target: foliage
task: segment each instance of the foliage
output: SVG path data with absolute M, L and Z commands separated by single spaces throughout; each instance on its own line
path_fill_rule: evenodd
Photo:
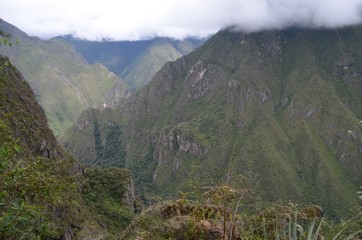
M 129 167 L 133 175 L 135 181 L 135 185 L 139 188 L 140 188 L 141 197 L 144 201 L 146 199 L 145 195 L 151 192 L 152 192 L 154 186 L 153 183 L 153 173 L 157 166 L 157 164 L 155 160 L 154 162 L 153 155 L 155 147 L 153 144 L 150 144 L 147 150 L 147 154 Z
M 133 214 L 130 204 L 134 203 L 128 203 L 125 198 L 127 195 L 128 188 L 131 184 L 130 175 L 127 170 L 113 167 L 112 168 L 96 169 L 87 168 L 84 174 L 85 180 L 82 186 L 82 195 L 86 204 L 99 223 L 110 231 L 115 232 L 125 228 L 131 221 Z
M 120 237 L 120 239 L 128 239 L 128 237 L 133 236 L 136 231 L 143 239 L 215 239 L 212 236 L 217 237 L 216 239 L 226 238 L 231 239 L 238 239 L 240 236 L 240 213 L 238 208 L 240 203 L 239 200 L 244 198 L 247 190 L 235 190 L 225 184 L 217 186 L 198 189 L 203 192 L 199 194 L 193 192 L 189 193 L 181 193 L 180 198 L 176 200 L 164 201 L 151 206 L 134 219 Z M 197 200 L 193 200 L 187 199 L 190 197 L 194 199 L 197 194 Z
M 124 148 L 122 144 L 122 134 L 121 127 L 117 125 L 109 127 L 109 131 L 108 131 L 103 144 L 102 138 L 100 133 L 99 124 L 95 118 L 94 123 L 94 133 L 95 143 L 96 159 L 91 163 L 87 163 L 88 165 L 104 167 L 113 167 L 111 166 L 120 167 L 125 167 L 125 152 Z
M 52 132 L 48 127 L 44 112 L 36 101 L 30 88 L 21 75 L 9 62 L 6 58 L 0 57 L 0 66 L 4 66 L 0 71 L 0 187 L 0 239 L 61 239 L 76 238 L 83 239 L 100 238 L 108 235 L 107 229 L 102 228 L 88 208 L 80 193 L 81 185 L 84 179 L 82 175 L 82 167 L 66 152 L 58 144 Z M 124 212 L 117 212 L 119 218 L 125 215 Z M 117 192 L 114 188 L 108 191 Z
M 342 34 L 346 30 L 315 30 L 289 29 L 281 31 L 262 32 L 245 35 L 239 32 L 221 31 L 196 50 L 181 59 L 165 65 L 145 87 L 110 112 L 119 113 L 119 118 L 113 121 L 122 128 L 122 142 L 126 152 L 124 163 L 134 176 L 138 192 L 143 195 L 152 190 L 164 196 L 176 195 L 179 190 L 187 191 L 187 184 L 199 173 L 201 183 L 210 176 L 215 182 L 226 177 L 229 168 L 239 175 L 249 170 L 257 174 L 259 185 L 258 190 L 264 201 L 274 202 L 287 199 L 299 204 L 310 203 L 324 206 L 327 216 L 345 217 L 348 208 L 356 203 L 355 192 L 362 180 L 360 143 L 361 129 L 354 126 L 360 122 L 362 109 L 359 99 L 362 94 L 360 52 L 361 26 L 348 29 L 349 34 Z M 101 140 L 105 140 L 109 122 L 106 117 L 99 121 Z M 92 143 L 95 136 L 89 136 L 87 130 L 77 131 L 73 127 L 74 139 L 82 135 Z M 89 144 L 73 151 L 80 156 L 88 154 Z M 191 167 L 194 163 L 198 165 L 197 173 L 192 172 Z M 89 118 L 79 121 L 78 127 L 86 120 L 93 121 Z M 99 116 L 104 113 L 98 109 Z
M 282 240 L 313 240 L 322 239 L 345 240 L 358 240 L 362 235 L 362 217 L 361 212 L 347 222 L 337 223 L 323 216 L 323 210 L 318 206 L 314 205 L 310 205 L 303 207 L 291 203 L 283 204 L 278 204 L 261 208 L 256 208 L 252 214 L 244 210 L 235 212 L 230 208 L 234 205 L 229 200 L 234 199 L 235 194 L 229 194 L 230 190 L 228 186 L 224 185 L 217 189 L 213 189 L 211 194 L 207 193 L 207 198 L 206 202 L 193 201 L 181 198 L 177 200 L 167 201 L 151 206 L 134 219 L 134 220 L 119 237 L 119 239 L 133 239 L 138 238 L 145 239 L 209 239 L 227 239 L 231 240 L 244 239 L 253 239 L 265 240 L 269 239 Z M 222 204 L 227 201 L 227 208 Z M 226 222 L 222 221 L 226 218 Z
M 19 154 L 21 151 L 15 140 L 10 137 L 5 141 L 0 148 L 0 183 L 0 210 L 1 214 L 0 219 L 0 239 L 30 239 L 47 237 L 52 236 L 58 236 L 59 233 L 54 218 L 49 214 L 59 205 L 61 198 L 61 192 L 65 187 L 65 183 L 60 180 L 55 174 L 54 164 L 51 160 L 39 157 L 32 157 L 24 158 Z M 5 126 L 1 125 L 1 131 L 6 131 Z
M 5 45 L 7 45 L 11 47 L 12 45 L 12 44 L 9 40 L 9 39 L 11 35 L 2 31 L 1 29 L 0 31 L 0 46 L 3 45 L 7 46 Z
M 340 239 L 360 239 L 362 215 L 358 214 L 347 222 L 337 223 L 334 221 L 329 220 L 323 216 L 323 211 L 319 206 L 311 205 L 301 208 L 294 204 L 290 203 L 288 204 L 281 204 L 266 208 L 260 210 L 253 215 L 245 218 L 246 228 L 246 234 L 253 239 L 265 239 L 288 240 L 302 240 L 331 239 L 335 240 Z

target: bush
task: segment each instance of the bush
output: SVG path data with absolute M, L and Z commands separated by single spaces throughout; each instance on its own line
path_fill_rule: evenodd
M 32 156 L 25 158 L 20 155 L 21 149 L 17 144 L 15 140 L 8 136 L 6 140 L 0 147 L 0 221 L 0 239 L 31 239 L 48 236 L 58 236 L 57 227 L 50 213 L 58 204 L 61 198 L 61 194 L 62 190 L 65 186 L 60 179 L 55 176 L 54 166 L 50 159 Z M 0 126 L 4 131 L 4 125 Z

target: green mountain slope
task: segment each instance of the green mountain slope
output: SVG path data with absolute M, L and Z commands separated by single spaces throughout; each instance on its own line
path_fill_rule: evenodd
M 1 105 L 0 112 L 1 126 L 7 128 L 10 132 L 1 131 L 1 147 L 7 139 L 7 136 L 18 140 L 17 144 L 21 147 L 26 154 L 32 155 L 43 156 L 49 158 L 57 158 L 64 157 L 64 151 L 56 140 L 52 132 L 48 127 L 48 124 L 43 110 L 34 98 L 34 95 L 27 82 L 23 79 L 21 74 L 10 64 L 9 60 L 0 55 L 0 72 L 1 76 L 0 81 L 1 92 L 0 99 Z
M 57 142 L 52 132 L 48 127 L 45 115 L 41 107 L 36 101 L 32 91 L 21 75 L 10 63 L 8 59 L 0 56 L 0 167 L 0 209 L 1 213 L 0 222 L 0 239 L 30 239 L 62 236 L 67 231 L 72 231 L 72 221 L 78 221 L 80 214 L 68 205 L 70 201 L 77 199 L 72 187 L 68 184 L 68 190 L 75 198 L 63 199 L 68 196 L 61 193 L 62 185 L 71 183 L 66 180 L 70 174 L 75 174 L 81 171 L 78 165 L 61 147 Z M 74 215 L 71 221 L 69 214 Z M 63 200 L 63 204 L 59 203 L 59 199 Z
M 183 56 L 169 41 L 164 40 L 155 41 L 155 42 L 139 56 L 133 61 L 122 71 L 121 76 L 123 76 L 128 85 L 133 89 L 138 89 L 151 80 L 154 75 L 166 62 L 175 60 Z
M 120 149 L 120 143 L 125 152 L 121 162 L 133 173 L 138 190 L 142 194 L 152 191 L 167 195 L 188 189 L 190 179 L 204 186 L 213 182 L 226 182 L 238 175 L 252 175 L 264 200 L 274 201 L 285 199 L 322 205 L 331 215 L 340 216 L 346 213 L 346 209 L 356 202 L 356 187 L 362 185 L 362 106 L 362 61 L 362 27 L 334 30 L 310 30 L 292 29 L 280 31 L 245 34 L 225 30 L 218 33 L 197 50 L 174 62 L 166 64 L 145 87 L 115 109 L 101 112 L 92 109 L 92 114 L 83 114 L 74 127 L 65 133 L 62 140 L 70 151 L 87 164 L 98 164 L 96 151 L 84 156 L 86 149 L 96 149 L 97 142 L 107 149 Z M 106 140 L 111 125 L 121 128 L 121 141 L 114 145 Z M 102 157 L 103 165 L 108 160 Z
M 112 105 L 127 94 L 127 88 L 123 80 L 114 74 L 108 71 L 103 65 L 99 64 L 88 65 L 76 50 L 67 42 L 59 39 L 53 39 L 48 41 L 44 41 L 34 37 L 29 37 L 18 29 L 2 20 L 0 20 L 0 29 L 7 33 L 11 34 L 10 42 L 19 41 L 18 45 L 8 48 L 1 48 L 0 53 L 9 57 L 11 61 L 21 72 L 33 90 L 38 100 L 44 109 L 49 120 L 50 127 L 58 137 L 64 130 L 75 122 L 81 111 L 89 107 L 96 107 L 105 104 Z
M 85 169 L 76 162 L 72 156 L 61 147 L 50 129 L 44 112 L 36 100 L 32 90 L 19 71 L 13 67 L 8 59 L 0 55 L 0 184 L 0 239 L 106 239 L 125 228 L 133 217 L 132 205 L 134 200 L 133 185 L 128 170 L 116 168 L 98 170 L 90 169 Z
M 105 41 L 99 42 L 95 42 L 75 39 L 71 37 L 64 37 L 62 38 L 68 41 L 86 58 L 89 63 L 100 63 L 107 67 L 111 71 L 123 78 L 129 87 L 135 90 L 139 89 L 148 82 L 149 82 L 155 73 L 168 61 L 173 61 L 182 56 L 190 52 L 202 44 L 205 40 L 201 39 L 196 39 L 174 40 L 166 38 L 156 38 L 151 40 L 131 41 L 119 41 L 111 42 Z

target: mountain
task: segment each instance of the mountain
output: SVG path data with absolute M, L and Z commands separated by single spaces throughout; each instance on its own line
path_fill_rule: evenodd
M 362 186 L 362 64 L 362 26 L 332 30 L 322 30 L 292 29 L 245 34 L 226 29 L 218 33 L 193 52 L 173 62 L 167 63 L 147 85 L 114 108 L 101 110 L 91 109 L 83 112 L 76 124 L 63 135 L 62 142 L 81 162 L 91 165 L 122 165 L 131 170 L 140 196 L 154 192 L 167 196 L 190 189 L 190 182 L 203 186 L 215 183 L 224 183 L 247 178 L 252 182 L 248 187 L 256 190 L 265 201 L 290 200 L 294 202 L 311 203 L 323 206 L 327 213 L 334 216 L 342 216 L 348 213 L 346 209 L 356 203 L 357 186 Z
M 133 186 L 129 172 L 123 169 L 114 168 L 98 170 L 94 169 L 85 169 L 75 161 L 73 157 L 60 146 L 49 126 L 44 112 L 36 100 L 33 92 L 18 70 L 13 66 L 7 58 L 0 56 L 0 169 L 0 239 L 106 239 L 125 228 L 130 222 L 133 215 L 133 203 L 134 199 Z
M 8 59 L 0 56 L 0 154 L 1 161 L 0 168 L 0 209 L 1 213 L 0 222 L 0 239 L 29 239 L 48 236 L 55 236 L 71 229 L 71 220 L 67 221 L 68 213 L 63 207 L 68 206 L 65 200 L 64 205 L 58 204 L 56 198 L 62 197 L 58 187 L 64 183 L 60 178 L 66 179 L 70 173 L 74 174 L 80 171 L 79 167 L 57 142 L 52 132 L 48 127 L 47 121 L 44 112 L 36 101 L 32 91 L 19 72 L 10 63 Z M 76 220 L 79 215 L 76 211 L 70 210 Z M 58 215 L 51 213 L 57 211 Z M 69 192 L 73 191 L 69 187 Z
M 1 106 L 0 110 L 1 122 L 1 126 L 8 130 L 6 131 L 1 131 L 1 147 L 8 137 L 18 139 L 17 143 L 26 154 L 39 156 L 43 156 L 49 158 L 61 158 L 65 156 L 64 150 L 58 143 L 49 127 L 43 110 L 34 97 L 34 95 L 28 84 L 23 78 L 20 72 L 10 64 L 9 60 L 0 55 L 0 78 L 1 96 L 0 102 Z
M 128 91 L 125 82 L 113 73 L 109 71 L 100 63 L 89 65 L 71 45 L 65 41 L 60 39 L 53 39 L 45 41 L 35 37 L 30 37 L 20 30 L 8 23 L 0 19 L 0 30 L 12 36 L 8 40 L 13 43 L 12 47 L 0 48 L 0 53 L 8 57 L 14 65 L 18 68 L 33 90 L 38 100 L 44 109 L 49 121 L 50 125 L 56 136 L 60 136 L 64 129 L 71 126 L 75 122 L 82 110 L 87 108 L 100 106 L 104 104 L 111 105 L 127 95 Z
M 156 38 L 151 40 L 129 41 L 102 41 L 98 42 L 82 40 L 68 36 L 60 37 L 60 38 L 70 42 L 83 57 L 91 64 L 100 63 L 107 67 L 108 69 L 124 79 L 129 87 L 134 90 L 137 90 L 150 81 L 153 76 L 166 62 L 175 60 L 190 52 L 202 44 L 206 40 L 189 38 L 184 40 L 174 40 L 166 38 Z

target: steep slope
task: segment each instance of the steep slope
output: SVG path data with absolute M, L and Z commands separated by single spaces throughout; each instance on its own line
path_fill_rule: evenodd
M 127 88 L 123 80 L 114 74 L 108 71 L 103 65 L 99 64 L 88 65 L 76 50 L 67 42 L 59 39 L 53 39 L 48 41 L 44 41 L 34 37 L 30 37 L 13 26 L 0 19 L 0 30 L 11 35 L 10 41 L 14 43 L 17 41 L 18 45 L 8 48 L 1 48 L 0 53 L 9 57 L 11 61 L 21 72 L 33 90 L 38 100 L 43 107 L 49 120 L 50 126 L 53 130 L 56 136 L 60 136 L 64 129 L 72 125 L 78 117 L 81 111 L 89 107 L 95 107 L 104 104 L 112 105 L 127 94 Z
M 49 158 L 55 158 L 64 157 L 64 151 L 57 142 L 52 132 L 49 128 L 44 112 L 34 98 L 34 94 L 19 72 L 10 64 L 9 60 L 0 55 L 0 62 L 1 80 L 0 85 L 1 89 L 0 102 L 1 106 L 0 110 L 2 125 L 6 126 L 10 132 L 13 139 L 18 139 L 18 143 L 27 154 L 42 156 Z M 6 132 L 0 132 L 5 135 L 0 138 L 3 141 L 5 141 Z
M 227 30 L 219 32 L 194 52 L 174 62 L 166 64 L 145 87 L 115 109 L 95 114 L 84 114 L 78 121 L 77 125 L 65 134 L 63 140 L 76 156 L 90 163 L 96 159 L 95 153 L 83 158 L 84 149 L 94 149 L 97 135 L 104 148 L 112 148 L 105 139 L 106 132 L 110 130 L 109 126 L 119 125 L 122 129 L 122 143 L 126 153 L 122 161 L 132 172 L 141 194 L 151 190 L 167 195 L 189 188 L 189 181 L 193 180 L 202 185 L 206 185 L 212 182 L 227 182 L 239 175 L 252 176 L 254 182 L 259 182 L 257 189 L 264 199 L 272 201 L 289 199 L 296 202 L 307 202 L 322 205 L 329 214 L 342 216 L 356 201 L 356 186 L 362 186 L 362 106 L 362 45 L 362 27 L 334 30 L 312 30 L 292 29 L 281 31 L 255 33 L 247 35 Z M 78 142 L 83 133 L 92 138 Z
M 29 85 L 24 79 L 19 71 L 13 67 L 8 59 L 0 56 L 0 184 L 0 239 L 104 239 L 126 227 L 132 217 L 133 212 L 131 206 L 134 200 L 133 186 L 128 170 L 114 168 L 100 170 L 84 169 L 59 145 L 48 125 L 45 114 L 36 99 Z
M 60 139 L 61 143 L 64 139 L 65 147 L 73 150 L 73 152 L 77 152 L 77 160 L 88 166 L 111 167 L 109 166 L 125 167 L 125 149 L 122 138 L 124 129 L 122 125 L 119 121 L 121 115 L 118 111 L 114 111 L 110 108 L 105 108 L 103 109 L 88 109 L 82 112 L 80 117 L 81 121 L 79 121 L 71 128 L 66 131 Z M 75 133 L 80 133 L 79 135 Z
M 182 57 L 182 53 L 179 52 L 172 44 L 169 40 L 160 39 L 158 40 L 154 40 L 150 46 L 146 49 L 122 71 L 121 76 L 123 76 L 127 84 L 133 89 L 140 89 L 144 85 L 151 80 L 154 75 L 166 62 L 175 60 L 178 58 Z
M 70 212 L 74 216 L 73 221 L 79 217 L 78 211 L 65 210 L 63 206 L 67 206 L 67 199 L 62 207 L 55 199 L 61 198 L 60 186 L 67 182 L 63 181 L 72 171 L 73 174 L 80 171 L 77 164 L 65 152 L 56 141 L 52 132 L 48 127 L 45 115 L 39 104 L 35 100 L 33 92 L 17 70 L 10 64 L 9 60 L 0 56 L 0 156 L 1 160 L 0 169 L 0 180 L 1 184 L 0 207 L 1 214 L 0 221 L 0 239 L 12 239 L 31 238 L 62 235 L 67 231 L 72 231 L 71 221 L 65 220 Z M 72 192 L 71 186 L 68 192 Z M 57 210 L 58 214 L 52 213 Z
M 154 74 L 168 61 L 173 61 L 182 56 L 190 52 L 202 44 L 205 40 L 199 39 L 173 40 L 166 38 L 156 38 L 151 40 L 131 41 L 123 41 L 107 42 L 109 41 L 96 42 L 81 40 L 70 37 L 62 37 L 66 40 L 73 44 L 79 53 L 80 52 L 89 63 L 101 63 L 107 67 L 110 70 L 124 79 L 129 87 L 135 90 L 139 89 L 145 84 L 150 81 Z

